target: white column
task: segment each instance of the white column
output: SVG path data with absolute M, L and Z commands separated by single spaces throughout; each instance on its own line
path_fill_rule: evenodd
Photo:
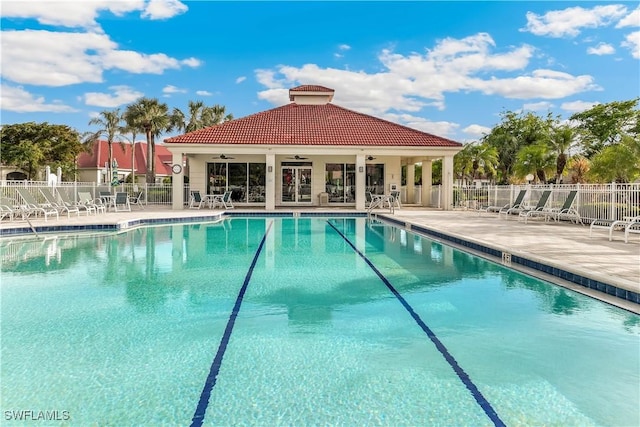
M 426 207 L 431 205 L 432 179 L 432 160 L 422 160 L 422 177 L 421 200 L 421 205 Z
M 366 169 L 365 154 L 357 154 L 356 157 L 356 210 L 364 210 L 366 200 L 365 196 L 366 188 Z
M 406 203 L 410 204 L 414 203 L 415 181 L 415 164 L 411 162 L 411 163 L 407 164 L 406 183 Z
M 265 210 L 275 210 L 276 185 L 275 182 L 276 173 L 275 156 L 274 154 L 266 154 L 266 168 L 265 191 Z
M 180 173 L 172 173 L 172 210 L 180 210 L 184 209 L 184 170 L 182 169 L 183 163 L 183 153 L 173 153 L 172 158 L 172 165 L 180 165 L 181 168 Z
M 446 156 L 443 158 L 442 179 L 442 194 L 443 210 L 452 210 L 453 206 L 453 156 Z

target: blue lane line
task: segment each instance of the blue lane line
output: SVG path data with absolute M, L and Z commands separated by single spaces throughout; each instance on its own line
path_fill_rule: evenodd
M 191 426 L 196 427 L 202 426 L 212 390 L 216 382 L 223 358 L 244 296 L 252 275 L 253 271 L 264 245 L 269 232 L 274 221 L 270 222 L 257 250 L 238 295 L 220 343 L 215 357 L 212 364 L 198 403 L 196 410 L 193 416 Z
M 503 427 L 505 425 L 491 405 L 471 380 L 467 373 L 463 370 L 455 359 L 444 345 L 437 337 L 433 331 L 429 328 L 411 306 L 400 294 L 389 281 L 362 252 L 358 250 L 352 242 L 339 230 L 331 222 L 326 221 L 353 249 L 370 267 L 374 271 L 410 314 L 438 349 L 473 396 L 476 401 L 495 426 Z

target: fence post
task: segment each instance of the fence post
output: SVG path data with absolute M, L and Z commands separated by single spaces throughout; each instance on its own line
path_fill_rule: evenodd
M 616 201 L 616 190 L 616 186 L 615 182 L 613 182 L 609 184 L 610 192 L 610 204 L 609 215 L 609 219 L 614 220 L 614 221 L 618 219 L 616 214 L 617 210 L 615 205 Z

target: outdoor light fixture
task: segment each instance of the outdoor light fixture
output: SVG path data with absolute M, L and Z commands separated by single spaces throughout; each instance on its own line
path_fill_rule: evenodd
M 364 170 L 363 166 L 359 166 L 359 171 L 360 173 L 364 172 Z
M 268 166 L 268 171 L 270 174 L 273 170 L 273 167 L 272 166 Z

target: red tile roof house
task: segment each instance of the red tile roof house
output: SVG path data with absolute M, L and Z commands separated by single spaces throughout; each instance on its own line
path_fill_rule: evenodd
M 232 189 L 234 205 L 264 206 L 266 211 L 285 206 L 316 206 L 321 205 L 353 207 L 359 210 L 365 210 L 366 193 L 388 194 L 392 188 L 400 188 L 402 166 L 407 165 L 406 200 L 411 203 L 414 199 L 414 164 L 422 163 L 423 172 L 422 199 L 424 206 L 428 204 L 431 191 L 431 161 L 443 158 L 442 178 L 443 186 L 441 206 L 451 210 L 453 199 L 453 156 L 463 148 L 460 143 L 331 104 L 335 90 L 321 86 L 303 85 L 289 90 L 289 104 L 164 140 L 165 145 L 173 155 L 172 164 L 181 165 L 183 156 L 188 158 L 190 188 L 207 195 Z M 183 186 L 173 185 L 173 209 L 183 209 Z M 176 176 L 185 173 L 177 167 L 173 171 Z
M 110 183 L 112 179 L 107 176 L 108 152 L 108 143 L 104 140 L 95 141 L 91 154 L 84 152 L 79 155 L 77 163 L 78 171 L 78 181 L 83 182 Z M 117 163 L 117 170 L 118 178 L 124 181 L 132 171 L 131 144 L 127 143 L 112 142 L 112 154 Z M 172 175 L 171 170 L 172 155 L 162 144 L 156 144 L 155 150 L 156 158 L 156 180 L 160 182 L 165 178 Z M 135 142 L 135 174 L 137 183 L 145 183 L 147 168 L 147 142 Z

